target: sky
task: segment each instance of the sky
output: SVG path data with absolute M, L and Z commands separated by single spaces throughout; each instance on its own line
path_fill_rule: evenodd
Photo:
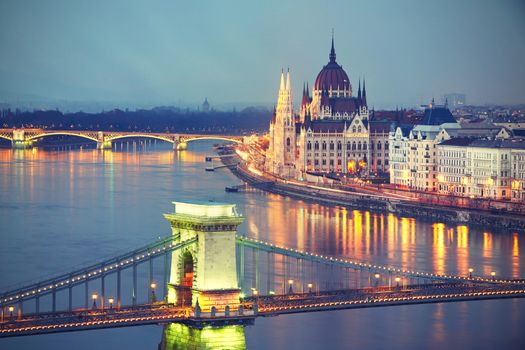
M 467 103 L 478 104 L 494 103 L 507 104 L 525 103 L 525 0 L 421 0 L 266 1 L 184 1 L 32 0 L 0 0 L 0 102 L 27 98 L 59 99 L 69 101 L 117 101 L 123 108 L 127 104 L 173 105 L 202 102 L 206 96 L 212 106 L 229 103 L 272 104 L 276 101 L 281 68 L 290 68 L 295 99 L 299 103 L 304 82 L 313 83 L 319 71 L 328 61 L 332 28 L 335 33 L 337 60 L 347 72 L 356 90 L 358 78 L 366 78 L 368 104 L 380 108 L 408 107 L 428 102 L 434 96 L 438 101 L 445 92 L 461 92 L 467 94 Z

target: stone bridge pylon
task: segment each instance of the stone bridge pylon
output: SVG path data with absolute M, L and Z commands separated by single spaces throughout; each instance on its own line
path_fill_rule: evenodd
M 197 238 L 194 243 L 172 253 L 170 277 L 168 287 L 168 302 L 180 305 L 190 305 L 194 307 L 198 305 L 203 312 L 210 312 L 212 307 L 221 312 L 225 312 L 227 306 L 231 311 L 238 310 L 240 299 L 240 290 L 236 267 L 236 229 L 245 219 L 236 210 L 235 204 L 228 204 L 212 202 L 195 202 L 172 202 L 175 206 L 175 212 L 163 215 L 171 223 L 173 238 L 175 244 Z

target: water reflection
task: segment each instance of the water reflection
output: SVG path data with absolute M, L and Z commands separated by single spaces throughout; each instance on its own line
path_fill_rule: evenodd
M 243 325 L 231 325 L 219 327 L 206 326 L 202 328 L 197 328 L 182 324 L 176 323 L 172 323 L 165 326 L 163 332 L 162 339 L 158 347 L 159 350 L 214 349 L 222 349 L 237 350 L 246 349 L 246 345 L 245 334 Z

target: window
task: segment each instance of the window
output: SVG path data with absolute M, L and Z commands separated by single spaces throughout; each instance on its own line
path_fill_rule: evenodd
M 319 150 L 319 143 L 317 140 L 314 145 L 314 149 L 317 150 Z
M 359 141 L 357 145 L 357 149 L 360 150 L 361 150 L 362 145 L 361 147 L 361 141 Z
M 341 141 L 338 141 L 337 146 L 337 150 L 340 151 L 342 150 L 342 145 Z
M 367 150 L 367 145 L 366 140 L 363 144 L 363 150 L 367 151 L 365 150 Z
M 361 133 L 362 132 L 362 128 L 360 125 L 358 128 L 358 132 Z
M 323 140 L 322 146 L 322 150 L 326 150 L 327 148 L 326 142 L 324 141 Z
M 349 142 L 347 142 L 347 150 L 351 150 L 351 143 Z
M 378 141 L 377 144 L 377 150 L 381 150 L 381 141 Z
M 311 150 L 312 148 L 311 142 L 309 141 L 308 140 L 307 146 L 307 150 Z
M 356 143 L 354 140 L 352 143 L 352 150 L 356 150 Z
M 334 149 L 334 144 L 332 140 L 330 143 L 330 150 L 333 151 Z
M 356 133 L 356 128 L 354 125 L 352 128 L 352 132 L 355 133 Z
M 389 144 L 387 140 L 385 143 L 385 150 L 388 150 L 389 148 Z
M 286 143 L 286 144 L 289 148 L 290 144 L 290 138 L 287 138 Z

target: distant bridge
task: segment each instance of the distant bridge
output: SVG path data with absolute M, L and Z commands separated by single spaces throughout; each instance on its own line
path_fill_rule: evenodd
M 150 138 L 165 141 L 173 144 L 173 149 L 181 150 L 186 148 L 188 142 L 199 140 L 223 140 L 231 142 L 240 143 L 244 143 L 244 136 L 234 135 L 204 134 L 166 133 L 132 132 L 96 131 L 80 130 L 64 130 L 34 129 L 0 129 L 0 138 L 11 141 L 13 148 L 26 148 L 31 147 L 34 142 L 45 137 L 59 135 L 73 136 L 82 138 L 96 142 L 99 149 L 110 149 L 113 141 L 126 138 Z
M 50 333 L 177 322 L 200 326 L 204 324 L 219 325 L 252 322 L 257 316 L 273 316 L 282 314 L 370 307 L 525 297 L 525 280 L 519 279 L 473 275 L 472 269 L 464 275 L 440 274 L 312 253 L 235 234 L 236 228 L 244 219 L 237 213 L 233 204 L 201 203 L 176 203 L 175 213 L 164 214 L 172 228 L 172 234 L 139 248 L 72 271 L 0 293 L 0 338 Z M 162 273 L 154 270 L 154 261 L 161 260 Z M 141 266 L 147 268 L 141 279 L 137 271 Z M 162 276 L 158 287 L 154 277 Z

